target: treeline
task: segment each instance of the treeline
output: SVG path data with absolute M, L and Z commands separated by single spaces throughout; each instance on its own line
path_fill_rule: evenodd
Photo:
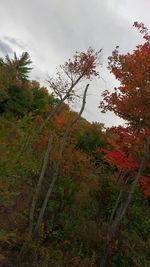
M 81 117 L 86 104 L 86 97 L 88 90 L 93 90 L 90 83 L 92 79 L 99 78 L 98 68 L 101 51 L 96 52 L 90 47 L 86 53 L 77 53 L 57 70 L 56 76 L 48 79 L 52 95 L 36 81 L 31 81 L 28 77 L 32 67 L 29 55 L 25 52 L 18 58 L 15 53 L 12 60 L 7 55 L 5 59 L 0 59 L 0 125 L 1 147 L 0 155 L 1 189 L 1 225 L 0 240 L 1 244 L 0 261 L 2 266 L 37 266 L 42 267 L 101 266 L 148 267 L 150 259 L 149 251 L 150 241 L 149 237 L 150 229 L 150 213 L 149 198 L 150 194 L 149 171 L 149 122 L 148 117 L 150 113 L 149 107 L 149 81 L 150 65 L 148 59 L 150 53 L 149 40 L 145 27 L 143 31 L 147 39 L 145 44 L 137 47 L 132 54 L 120 55 L 117 48 L 109 59 L 109 70 L 120 80 L 121 86 L 112 93 L 104 92 L 101 107 L 104 111 L 110 110 L 128 121 L 127 127 L 118 126 L 106 130 L 101 123 L 90 123 Z M 69 102 L 79 101 L 80 105 L 79 113 L 73 112 L 69 107 Z M 137 24 L 138 29 L 144 25 Z M 147 70 L 143 72 L 143 67 Z

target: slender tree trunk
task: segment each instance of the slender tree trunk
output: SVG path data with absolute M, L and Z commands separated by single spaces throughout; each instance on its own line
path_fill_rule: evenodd
M 148 137 L 147 141 L 147 145 L 146 145 L 144 154 L 137 174 L 133 182 L 132 183 L 130 190 L 126 198 L 121 201 L 123 202 L 120 203 L 122 192 L 120 192 L 119 196 L 116 202 L 115 208 L 113 209 L 110 222 L 108 226 L 107 234 L 106 238 L 106 242 L 102 257 L 101 258 L 100 265 L 98 266 L 103 267 L 107 266 L 108 257 L 110 253 L 109 254 L 110 246 L 110 241 L 114 238 L 119 227 L 122 219 L 125 214 L 126 214 L 128 207 L 130 204 L 137 186 L 142 175 L 149 157 L 150 139 L 150 137 Z
M 120 190 L 120 192 L 115 204 L 115 205 L 112 211 L 109 223 L 109 226 L 111 224 L 115 215 L 117 210 L 120 203 L 123 192 L 123 190 Z
M 40 228 L 44 215 L 47 205 L 48 202 L 52 192 L 54 185 L 55 185 L 58 178 L 60 163 L 61 163 L 62 153 L 63 153 L 66 141 L 66 140 L 74 125 L 80 118 L 84 109 L 86 102 L 86 96 L 89 85 L 90 84 L 88 84 L 85 89 L 83 97 L 82 106 L 80 111 L 78 115 L 68 126 L 62 138 L 59 149 L 59 159 L 55 166 L 54 171 L 52 178 L 52 180 L 49 187 L 45 198 L 43 202 L 37 222 L 34 232 L 35 235 L 39 233 L 38 232 Z
M 31 237 L 32 235 L 33 226 L 34 216 L 36 205 L 39 195 L 41 188 L 42 183 L 43 181 L 47 166 L 49 158 L 49 155 L 51 150 L 53 139 L 53 134 L 51 134 L 49 138 L 48 143 L 47 149 L 45 154 L 42 169 L 40 175 L 35 192 L 35 195 L 34 193 L 33 197 L 30 210 L 29 221 L 29 233 Z M 26 252 L 26 244 L 24 243 L 21 248 L 20 252 L 18 256 L 18 260 L 19 260 L 23 258 Z
M 101 260 L 100 267 L 105 267 L 107 263 L 110 252 L 109 253 L 109 248 L 106 244 L 105 246 L 105 250 L 104 248 L 103 257 L 102 255 Z
M 45 154 L 42 168 L 41 172 L 36 188 L 31 205 L 29 220 L 29 232 L 31 235 L 33 227 L 34 216 L 36 205 L 38 199 L 42 184 L 45 174 L 47 167 L 48 162 L 51 149 L 53 140 L 53 134 L 51 134 L 49 138 L 48 143 L 47 149 Z

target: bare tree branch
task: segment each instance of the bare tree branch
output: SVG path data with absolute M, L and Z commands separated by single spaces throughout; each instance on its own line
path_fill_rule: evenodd
M 47 117 L 43 123 L 39 128 L 37 131 L 37 135 L 41 133 L 43 129 L 51 118 L 60 110 L 62 103 L 64 103 L 67 98 L 68 98 L 70 94 L 73 89 L 82 78 L 83 77 L 83 73 L 82 75 L 80 75 L 76 81 L 71 85 L 68 91 L 62 99 L 54 108 L 47 116 Z

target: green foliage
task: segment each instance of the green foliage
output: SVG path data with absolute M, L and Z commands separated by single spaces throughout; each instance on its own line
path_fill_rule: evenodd
M 0 61 L 0 99 L 1 104 L 0 113 L 7 112 L 7 113 L 11 113 L 15 116 L 18 115 L 18 116 L 22 115 L 26 112 L 27 112 L 30 106 L 32 97 L 28 87 L 29 86 L 28 79 L 28 75 L 31 70 L 32 69 L 28 66 L 32 63 L 27 52 L 25 52 L 19 57 L 17 57 L 15 53 L 14 55 L 14 59 L 9 59 L 11 58 L 7 55 L 4 61 L 2 58 Z
M 9 71 L 14 71 L 15 78 L 18 79 L 22 80 L 26 80 L 28 79 L 28 75 L 30 72 L 32 68 L 28 66 L 32 63 L 32 62 L 28 53 L 24 51 L 20 57 L 17 57 L 16 53 L 14 53 L 14 58 L 12 59 L 7 55 L 5 59 L 5 65 L 8 67 Z
M 43 87 L 40 87 L 40 84 L 38 82 L 34 81 L 32 81 L 31 85 L 32 95 L 33 93 L 33 98 L 31 110 L 36 114 L 40 114 L 49 109 L 49 107 L 51 107 L 55 105 L 59 102 L 59 100 L 53 97 L 54 96 L 49 94 L 47 89 Z
M 96 148 L 103 147 L 101 148 L 105 147 L 104 140 L 104 135 L 102 131 L 102 124 L 95 123 L 95 124 L 93 123 L 89 128 L 85 129 L 86 130 L 82 133 L 78 133 L 77 140 L 78 140 L 77 144 L 77 148 L 78 148 L 91 155 L 91 153 L 95 152 Z
M 19 88 L 16 86 L 11 86 L 10 88 L 9 86 L 8 92 L 9 96 L 9 100 L 3 104 L 3 111 L 4 109 L 6 113 L 11 115 L 12 113 L 14 117 L 18 118 L 22 117 L 28 112 L 32 109 L 31 108 L 33 96 L 31 91 L 26 89 Z

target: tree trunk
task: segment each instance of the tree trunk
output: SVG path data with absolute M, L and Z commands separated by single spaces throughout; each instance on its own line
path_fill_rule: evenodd
M 86 103 L 86 96 L 89 85 L 90 84 L 88 84 L 85 89 L 83 97 L 82 106 L 80 111 L 78 115 L 68 126 L 62 138 L 59 149 L 59 159 L 56 164 L 54 170 L 53 177 L 52 175 L 52 180 L 51 182 L 42 206 L 40 212 L 34 232 L 37 235 L 40 228 L 44 215 L 48 201 L 51 196 L 52 191 L 55 184 L 58 178 L 60 164 L 66 141 L 67 138 L 72 129 L 72 128 L 77 121 L 78 121 L 82 114 Z
M 33 195 L 33 199 L 31 205 L 29 221 L 29 231 L 30 235 L 32 233 L 34 217 L 35 210 L 36 204 L 38 199 L 42 184 L 45 174 L 47 167 L 48 162 L 51 149 L 53 140 L 53 134 L 51 134 L 48 141 L 48 144 L 44 159 L 42 168 L 40 176 L 36 187 L 35 194 Z

